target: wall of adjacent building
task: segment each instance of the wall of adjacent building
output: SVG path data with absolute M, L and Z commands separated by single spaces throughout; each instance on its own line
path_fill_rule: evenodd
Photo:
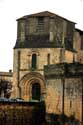
M 47 113 L 54 114 L 62 114 L 64 112 L 65 115 L 69 117 L 73 115 L 76 118 L 74 119 L 78 119 L 81 123 L 82 119 L 82 100 L 83 102 L 82 98 L 83 94 L 82 96 L 82 86 L 83 82 L 82 78 L 83 72 L 83 65 L 77 64 L 79 65 L 72 64 L 68 64 L 64 63 L 66 64 L 60 64 L 48 66 L 46 66 L 44 70 L 45 74 L 46 84 L 46 96 L 45 94 L 46 109 Z M 64 95 L 64 100 L 63 98 Z
M 75 30 L 74 37 L 74 41 L 73 42 L 74 44 L 73 45 L 75 49 L 77 52 L 77 62 L 83 63 L 83 31 L 79 30 Z
M 13 77 L 13 72 L 11 71 L 7 72 L 0 72 L 0 80 L 9 81 L 9 82 L 13 82 L 13 79 L 12 75 Z

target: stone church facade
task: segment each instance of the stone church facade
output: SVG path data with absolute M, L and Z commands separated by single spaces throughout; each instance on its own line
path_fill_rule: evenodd
M 22 98 L 27 101 L 33 100 L 37 100 L 42 101 L 40 100 L 45 100 L 46 104 L 46 111 L 49 113 L 56 113 L 61 114 L 62 110 L 62 99 L 62 91 L 61 78 L 59 73 L 59 78 L 57 80 L 56 73 L 57 73 L 61 70 L 61 73 L 65 71 L 64 67 L 65 63 L 70 64 L 69 66 L 68 64 L 68 72 L 71 71 L 75 73 L 76 71 L 74 66 L 73 63 L 80 63 L 81 67 L 78 69 L 82 69 L 83 57 L 83 32 L 77 29 L 75 29 L 75 23 L 48 11 L 38 13 L 24 16 L 18 19 L 17 20 L 17 39 L 14 47 L 13 64 L 13 72 L 11 76 L 11 78 L 13 86 L 13 91 L 11 97 L 12 98 Z M 71 74 L 68 80 L 65 76 L 66 84 L 70 85 L 70 83 L 72 83 L 75 88 L 75 86 L 74 85 L 80 83 L 82 88 L 82 79 L 81 81 L 82 73 L 81 75 L 79 70 L 78 78 L 74 73 L 74 75 L 71 81 Z M 75 113 L 75 110 L 71 112 L 72 108 L 72 104 L 74 107 L 74 103 L 76 107 L 75 99 L 74 102 L 70 99 L 69 101 L 67 98 L 67 94 L 65 98 L 66 100 L 65 104 L 67 105 L 65 110 L 69 112 L 66 112 L 67 115 L 71 115 L 71 113 Z M 81 106 L 78 110 L 79 116 L 76 113 L 76 118 L 78 118 L 81 122 L 82 120 L 82 111 L 81 113 L 82 107 L 82 100 L 81 98 L 76 98 L 79 100 L 77 105 Z M 59 64 L 64 64 L 60 66 L 59 65 L 58 70 L 57 71 L 55 67 Z M 53 69 L 53 67 L 48 67 L 53 65 L 55 65 Z M 57 90 L 59 90 L 59 93 L 57 93 Z M 82 89 L 81 90 L 80 89 L 82 95 Z M 47 68 L 44 67 L 47 65 Z M 59 68 L 60 67 L 62 68 L 60 70 Z M 73 71 L 72 67 L 74 67 Z
M 73 38 L 75 26 L 75 23 L 72 22 L 67 20 L 47 11 L 46 11 L 44 12 L 43 12 L 26 16 L 23 17 L 18 19 L 17 21 L 18 25 L 17 32 L 17 40 L 14 49 L 14 59 L 13 78 L 13 83 L 15 87 L 14 90 L 14 96 L 19 97 L 19 96 L 25 99 L 26 100 L 30 100 L 34 98 L 34 94 L 32 94 L 35 90 L 33 89 L 37 87 L 41 89 L 41 93 L 39 90 L 40 96 L 41 98 L 42 96 L 42 94 L 45 93 L 45 87 L 46 85 L 44 75 L 44 65 L 55 64 L 63 62 L 68 62 L 70 63 L 74 61 L 72 60 L 76 60 L 76 52 L 73 47 Z M 41 99 L 40 97 L 39 101 Z

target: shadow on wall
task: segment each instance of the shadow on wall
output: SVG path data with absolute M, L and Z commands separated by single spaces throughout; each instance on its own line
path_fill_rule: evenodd
M 60 114 L 62 115 L 54 114 L 46 114 L 46 117 L 47 125 L 80 125 L 80 123 L 78 119 L 75 119 L 74 115 L 72 115 L 69 117 L 65 115 Z
M 36 102 L 38 103 L 34 102 L 1 102 L 0 105 L 0 125 L 45 125 L 46 121 L 45 120 L 45 103 L 43 102 Z
M 65 116 L 67 115 L 62 116 L 64 115 L 52 114 L 46 114 L 45 105 L 45 103 L 43 102 L 1 102 L 0 105 L 0 125 L 81 125 L 79 124 L 80 122 L 76 119 L 75 119 L 74 115 L 73 115 L 69 117 Z

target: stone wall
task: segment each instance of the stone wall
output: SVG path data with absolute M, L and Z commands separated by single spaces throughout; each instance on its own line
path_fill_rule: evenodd
M 17 36 L 17 43 L 15 47 L 24 47 L 22 46 L 27 47 L 25 46 L 29 47 L 29 46 L 33 47 L 33 44 L 30 45 L 31 42 L 29 43 L 26 42 L 31 41 L 32 41 L 32 38 L 34 42 L 35 41 L 35 37 L 37 38 L 38 35 L 38 40 L 40 35 L 46 36 L 46 34 L 48 38 L 45 41 L 44 39 L 43 47 L 46 47 L 44 46 L 46 42 L 46 46 L 47 44 L 48 46 L 49 42 L 52 42 L 49 47 L 49 48 L 55 46 L 55 45 L 60 47 L 64 46 L 66 48 L 74 50 L 73 49 L 73 35 L 74 31 L 73 33 L 75 27 L 75 23 L 74 23 L 63 18 L 55 14 L 53 14 L 49 12 L 41 12 L 42 16 L 41 17 L 39 13 L 39 16 L 35 16 L 31 15 L 29 16 L 25 16 L 25 19 L 24 17 L 17 20 L 18 21 Z M 38 29 L 39 25 L 39 19 L 42 18 L 43 20 L 41 24 L 42 28 L 43 26 L 43 30 L 41 33 Z M 39 46 L 35 45 L 37 47 L 39 47 L 41 42 L 39 39 L 40 43 L 37 45 Z M 45 15 L 49 15 L 50 16 L 45 16 Z M 36 38 L 36 42 L 37 44 L 37 40 Z M 41 39 L 42 41 L 42 36 Z M 22 44 L 19 44 L 20 43 Z
M 31 72 L 35 72 L 34 71 L 39 73 L 43 76 L 41 77 L 44 77 L 44 65 L 52 64 L 56 64 L 60 62 L 73 62 L 73 53 L 69 51 L 63 50 L 65 49 L 57 48 L 32 48 L 30 49 L 14 49 L 14 61 L 13 65 L 14 63 L 13 67 L 14 65 L 13 70 L 13 84 L 15 92 L 13 91 L 12 95 L 13 94 L 15 96 L 19 96 L 19 87 L 21 79 L 27 74 Z M 36 65 L 36 69 L 34 70 L 31 65 L 32 65 L 32 55 L 35 54 L 36 54 L 37 58 Z M 49 53 L 49 58 L 48 56 Z
M 0 125 L 6 125 L 4 124 L 9 125 L 14 125 L 12 124 L 17 125 L 26 125 L 24 124 L 31 125 L 35 124 L 38 125 L 43 125 L 44 122 L 45 124 L 45 104 L 42 102 L 19 102 L 21 103 L 17 102 L 0 102 Z
M 64 99 L 64 114 L 68 116 L 68 117 L 74 114 L 76 119 L 79 119 L 81 122 L 81 114 L 82 108 L 82 104 L 81 100 L 82 101 L 81 85 L 80 85 L 81 83 L 80 79 L 76 79 L 75 78 L 71 79 L 66 79 L 65 82 L 64 94 L 65 92 Z M 46 109 L 47 113 L 60 114 L 62 114 L 62 94 L 63 88 L 61 79 L 56 79 L 54 80 L 50 79 L 52 80 L 47 80 L 46 91 Z M 80 86 L 80 88 L 79 89 L 75 87 Z
M 77 52 L 77 62 L 83 63 L 83 31 L 76 29 L 74 35 L 74 40 L 73 45 L 74 47 Z
M 82 106 L 83 108 L 82 103 L 83 100 L 82 99 L 83 94 L 82 96 L 82 88 L 83 80 L 82 82 L 83 70 L 83 65 L 81 64 L 59 64 L 55 65 L 45 66 L 45 71 L 44 69 L 45 73 L 46 85 L 47 90 L 46 93 L 46 110 L 48 113 L 59 114 L 63 114 L 63 113 L 69 117 L 69 116 L 74 115 L 76 119 L 79 119 L 77 120 L 82 121 L 82 109 L 83 111 Z
M 9 82 L 13 82 L 13 72 L 11 70 L 8 72 L 0 72 L 0 80 L 9 81 Z

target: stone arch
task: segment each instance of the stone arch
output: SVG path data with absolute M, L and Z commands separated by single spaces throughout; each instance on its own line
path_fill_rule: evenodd
M 45 93 L 46 88 L 45 83 L 44 77 L 39 73 L 35 72 L 32 72 L 27 74 L 21 79 L 20 83 L 21 93 L 21 97 L 26 100 L 31 100 L 32 98 L 32 88 L 33 84 L 38 83 L 40 85 L 41 93 L 41 97 L 43 93 Z

